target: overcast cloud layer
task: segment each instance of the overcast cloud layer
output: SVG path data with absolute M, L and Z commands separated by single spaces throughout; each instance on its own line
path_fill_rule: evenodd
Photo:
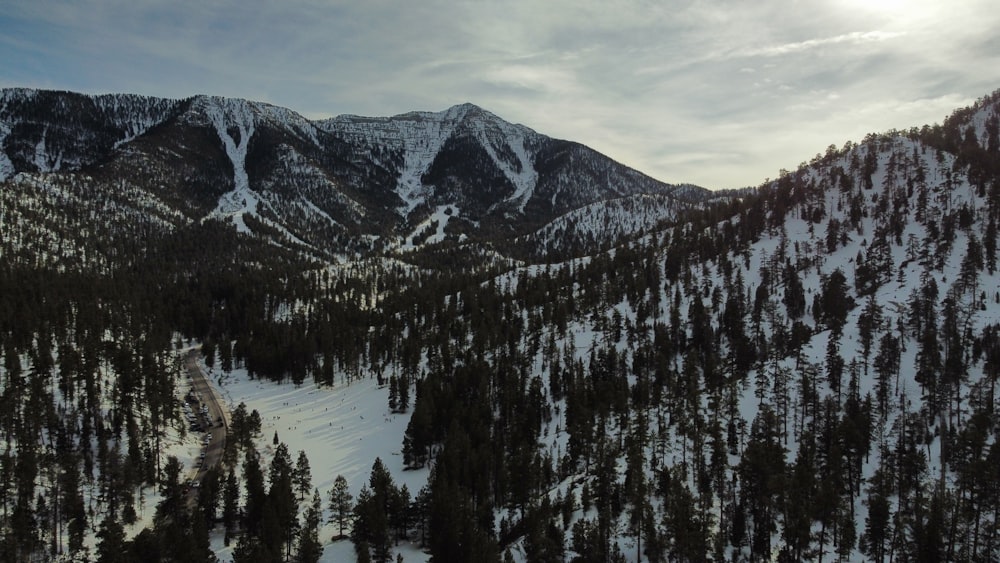
M 267 101 L 315 118 L 340 114 L 391 115 L 413 110 L 438 111 L 467 100 L 546 135 L 578 141 L 661 180 L 696 183 L 712 189 L 755 185 L 824 151 L 828 145 L 860 140 L 867 133 L 939 122 L 952 111 L 1000 87 L 1000 10 L 988 0 L 787 0 L 655 1 L 632 0 L 422 1 L 224 0 L 110 0 L 104 1 L 0 0 L 0 86 L 25 86 L 97 93 L 125 92 L 177 98 L 203 93 Z

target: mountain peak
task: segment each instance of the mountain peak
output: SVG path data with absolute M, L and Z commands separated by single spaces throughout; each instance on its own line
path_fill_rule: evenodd
M 452 106 L 442 113 L 461 116 L 462 118 L 473 117 L 477 117 L 485 115 L 490 115 L 496 117 L 495 115 L 474 104 L 469 102 L 462 103 Z
M 503 119 L 477 105 L 468 102 L 451 106 L 441 111 L 411 111 L 387 117 L 383 116 L 364 116 L 352 114 L 342 114 L 327 120 L 328 123 L 377 123 L 400 122 L 426 122 L 449 123 L 459 123 L 467 119 L 487 117 L 503 123 Z
M 454 120 L 456 122 L 470 122 L 483 121 L 498 124 L 508 125 L 528 129 L 524 126 L 516 125 L 481 107 L 470 102 L 466 102 L 452 106 L 439 114 L 446 119 Z
M 474 103 L 468 102 L 463 103 L 455 105 L 448 109 L 453 110 L 468 112 L 476 111 L 481 112 L 485 111 L 484 109 Z

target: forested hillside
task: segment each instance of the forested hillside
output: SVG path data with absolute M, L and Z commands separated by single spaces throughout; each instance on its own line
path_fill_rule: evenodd
M 314 248 L 238 229 L 225 217 L 129 220 L 137 206 L 93 199 L 57 172 L 21 174 L 3 183 L 0 276 L 1 399 L 0 522 L 3 559 L 213 560 L 213 537 L 225 534 L 225 557 L 238 561 L 331 560 L 333 538 L 317 533 L 328 528 L 352 540 L 358 560 L 390 561 L 403 553 L 436 561 L 996 561 L 1000 556 L 1000 451 L 996 388 L 1000 370 L 1000 274 L 997 270 L 997 222 L 1000 218 L 1000 92 L 932 126 L 875 134 L 827 151 L 759 187 L 679 209 L 661 196 L 637 196 L 580 207 L 519 238 L 483 235 L 331 262 Z M 180 408 L 184 385 L 178 348 L 200 343 L 206 364 L 220 373 L 266 381 L 272 393 L 307 381 L 338 390 L 373 380 L 387 404 L 359 400 L 360 416 L 377 417 L 385 411 L 408 416 L 406 430 L 390 447 L 396 458 L 355 460 L 371 474 L 364 488 L 312 490 L 309 480 L 333 471 L 294 457 L 280 437 L 261 434 L 268 414 L 234 406 L 226 464 L 187 504 L 177 459 L 159 442 L 181 443 L 188 432 Z M 100 220 L 100 205 L 123 212 L 112 228 Z M 71 217 L 75 239 L 66 236 L 55 217 Z M 642 197 L 651 199 L 648 216 L 629 207 Z M 414 475 L 425 481 L 420 489 L 396 485 Z M 25 204 L 26 181 L 44 186 Z M 559 234 L 569 230 L 581 244 L 562 245 Z

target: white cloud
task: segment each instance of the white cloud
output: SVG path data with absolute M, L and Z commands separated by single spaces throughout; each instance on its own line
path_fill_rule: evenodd
M 771 57 L 789 54 L 827 46 L 847 43 L 854 44 L 859 44 L 883 41 L 896 38 L 905 35 L 901 32 L 871 31 L 869 32 L 854 32 L 828 37 L 795 42 L 756 49 L 748 49 L 739 51 L 733 54 L 743 57 L 751 57 L 762 56 Z

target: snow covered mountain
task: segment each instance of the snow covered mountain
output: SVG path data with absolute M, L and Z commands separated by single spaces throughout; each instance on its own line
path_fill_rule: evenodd
M 638 194 L 683 195 L 683 201 L 694 201 L 706 197 L 704 193 L 675 194 L 679 187 L 665 185 L 619 165 L 578 144 L 551 139 L 521 125 L 513 125 L 472 104 L 463 104 L 438 113 L 414 112 L 388 118 L 342 116 L 320 123 L 321 128 L 358 144 L 387 148 L 391 151 L 384 165 L 398 169 L 396 192 L 404 202 L 401 213 L 408 214 L 419 206 L 448 204 L 474 209 L 476 218 L 498 216 L 503 222 L 524 214 L 549 217 L 599 201 Z
M 266 104 L 206 97 L 174 102 L 10 92 L 3 126 L 6 179 L 0 190 L 0 387 L 1 485 L 11 508 L 0 515 L 0 551 L 26 560 L 66 551 L 74 556 L 127 554 L 133 559 L 277 561 L 292 550 L 305 560 L 404 559 L 446 561 L 1000 561 L 1000 265 L 1000 90 L 932 125 L 869 135 L 754 188 L 703 199 L 699 188 L 657 185 L 577 145 L 546 138 L 472 106 L 385 118 L 342 117 L 316 123 Z M 202 483 L 194 510 L 180 510 L 177 468 L 197 464 L 200 438 L 186 434 L 174 399 L 184 392 L 176 351 L 197 344 L 234 412 L 226 471 Z M 89 125 L 54 126 L 27 101 L 31 95 Z M 308 502 L 311 484 L 331 494 L 341 482 L 345 508 Z M 127 102 L 148 118 L 98 118 Z
M 10 179 L 16 172 L 39 172 L 72 171 L 98 163 L 117 147 L 145 133 L 152 127 L 169 119 L 178 105 L 176 101 L 129 95 L 86 96 L 67 92 L 40 91 L 28 89 L 2 89 L 0 96 L 0 181 Z
M 174 227 L 214 219 L 232 225 L 238 231 L 289 248 L 325 257 L 394 248 L 442 206 L 451 206 L 450 220 L 438 242 L 507 238 L 532 232 L 570 212 L 598 202 L 647 194 L 672 203 L 654 205 L 650 216 L 665 220 L 708 197 L 706 190 L 667 185 L 640 174 L 578 144 L 551 139 L 522 126 L 513 125 L 474 105 L 463 104 L 438 113 L 416 112 L 389 118 L 342 117 L 312 122 L 287 109 L 251 101 L 200 96 L 178 101 L 123 95 L 91 96 L 70 93 L 11 89 L 0 95 L 0 180 L 29 200 L 38 195 L 38 186 L 83 191 L 116 200 L 124 229 L 134 219 L 124 209 L 141 210 L 152 200 L 171 211 L 163 214 Z M 596 224 L 589 235 L 611 236 Z

